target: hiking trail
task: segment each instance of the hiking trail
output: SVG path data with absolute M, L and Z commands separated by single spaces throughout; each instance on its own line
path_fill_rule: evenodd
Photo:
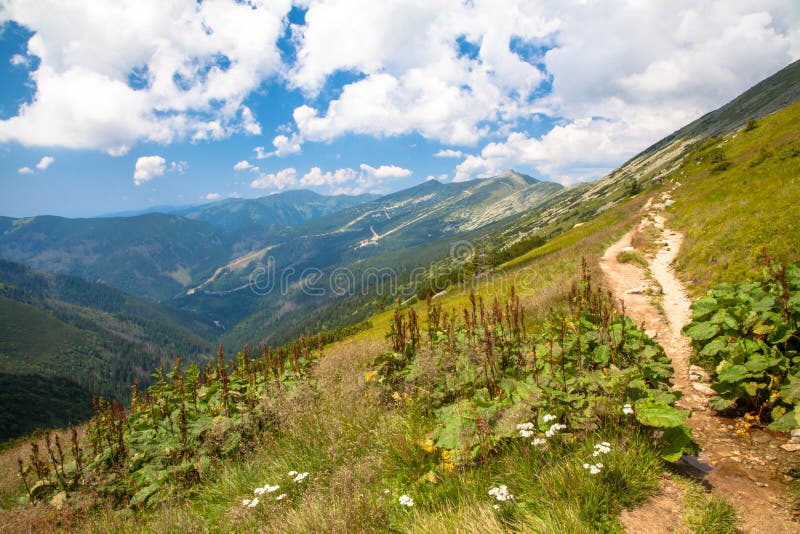
M 797 465 L 800 443 L 787 442 L 785 435 L 748 427 L 742 419 L 722 417 L 708 407 L 708 398 L 714 394 L 705 371 L 690 364 L 691 344 L 680 332 L 691 319 L 691 301 L 671 266 L 683 242 L 683 235 L 665 227 L 664 208 L 674 202 L 669 192 L 664 192 L 656 202 L 651 198 L 643 208 L 644 215 L 640 224 L 607 249 L 600 262 L 607 284 L 617 299 L 624 303 L 625 312 L 664 348 L 674 367 L 673 387 L 683 394 L 677 405 L 692 412 L 687 422 L 701 450 L 699 458 L 685 457 L 676 465 L 676 470 L 700 481 L 703 486 L 729 501 L 736 508 L 740 528 L 745 532 L 800 533 L 800 523 L 793 521 L 788 511 L 789 470 Z M 620 519 L 628 532 L 666 533 L 687 531 L 681 516 L 684 491 L 666 474 L 660 492 L 640 507 L 623 513 Z M 649 269 L 617 260 L 621 252 L 644 252 L 634 248 L 642 235 L 655 235 L 656 252 L 645 253 Z

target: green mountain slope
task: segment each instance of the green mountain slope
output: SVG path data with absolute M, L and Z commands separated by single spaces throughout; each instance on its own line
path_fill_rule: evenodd
M 170 211 L 170 213 L 181 215 L 189 219 L 207 222 L 218 228 L 229 231 L 247 227 L 272 225 L 291 226 L 376 199 L 378 195 L 366 194 L 353 196 L 347 195 L 324 196 L 307 190 L 293 190 L 255 199 L 227 199 L 200 206 Z
M 191 361 L 205 362 L 213 352 L 212 344 L 206 339 L 215 335 L 215 329 L 187 313 L 136 298 L 102 284 L 87 282 L 78 278 L 38 272 L 28 267 L 0 260 L 0 379 L 6 392 L 2 397 L 2 409 L 8 424 L 6 437 L 38 427 L 77 421 L 76 414 L 89 415 L 91 394 L 126 400 L 133 379 L 149 385 L 153 369 L 160 365 L 170 366 L 178 356 Z M 35 405 L 45 407 L 45 418 L 28 417 L 27 406 Z M 34 383 L 43 386 L 33 390 L 22 385 Z
M 527 211 L 563 189 L 559 184 L 545 182 L 511 171 L 495 178 L 444 184 L 433 180 L 370 202 L 301 224 L 288 230 L 285 238 L 268 247 L 242 256 L 215 270 L 210 277 L 188 291 L 176 304 L 223 323 L 228 330 L 222 340 L 232 345 L 283 342 L 312 327 L 336 328 L 358 320 L 381 307 L 381 283 L 395 284 L 403 281 L 416 268 L 429 266 L 450 250 L 453 241 L 476 240 L 491 227 Z M 351 297 L 348 303 L 339 306 L 334 318 L 328 309 L 343 296 Z M 337 273 L 345 278 L 346 287 L 335 287 L 330 278 Z
M 211 265 L 222 262 L 230 254 L 231 240 L 208 223 L 190 220 L 177 216 L 158 214 L 150 214 L 131 218 L 83 219 L 70 219 L 48 216 L 12 220 L 0 237 L 0 257 L 50 272 L 74 275 L 91 281 L 100 281 L 133 294 L 159 299 L 167 298 L 177 293 L 190 282 L 197 272 L 206 270 Z

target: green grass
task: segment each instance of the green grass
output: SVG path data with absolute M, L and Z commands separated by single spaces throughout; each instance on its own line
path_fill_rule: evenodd
M 780 261 L 797 261 L 800 248 L 800 131 L 796 128 L 800 120 L 800 104 L 796 104 L 758 121 L 757 127 L 705 143 L 686 158 L 684 163 L 670 178 L 683 184 L 674 192 L 675 204 L 668 209 L 671 216 L 670 225 L 685 234 L 686 240 L 677 259 L 677 267 L 695 294 L 701 294 L 717 283 L 732 282 L 755 277 L 760 273 L 762 250 Z M 722 152 L 731 164 L 727 169 L 714 173 L 714 156 Z
M 621 263 L 631 263 L 640 266 L 644 268 L 648 268 L 649 264 L 642 254 L 635 251 L 621 251 L 617 257 L 617 261 Z
M 730 503 L 719 497 L 707 494 L 699 484 L 692 482 L 687 482 L 685 486 L 684 507 L 684 520 L 692 532 L 700 532 L 706 534 L 734 534 L 738 533 L 735 509 Z

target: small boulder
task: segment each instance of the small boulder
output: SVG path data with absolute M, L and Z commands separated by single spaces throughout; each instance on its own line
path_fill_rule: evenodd
M 704 395 L 709 396 L 713 396 L 717 394 L 711 387 L 704 383 L 700 382 L 692 382 L 692 388 L 696 391 Z
M 800 451 L 800 443 L 787 443 L 780 446 L 783 450 L 790 452 L 796 452 Z
M 708 373 L 702 368 L 698 366 L 694 365 L 690 365 L 689 370 L 689 377 L 691 381 L 708 382 L 709 378 Z

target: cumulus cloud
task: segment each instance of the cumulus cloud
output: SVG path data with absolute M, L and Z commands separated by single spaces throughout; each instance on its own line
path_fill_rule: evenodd
M 302 148 L 302 142 L 299 135 L 295 133 L 290 136 L 280 134 L 274 137 L 272 144 L 276 149 L 268 153 L 261 145 L 254 148 L 256 155 L 256 159 L 266 159 L 270 157 L 284 157 L 300 153 Z
M 140 141 L 218 140 L 236 133 L 260 136 L 262 130 L 247 98 L 273 82 L 298 91 L 303 98 L 291 112 L 291 122 L 276 129 L 270 147 L 255 147 L 255 160 L 299 155 L 305 142 L 330 142 L 350 134 L 384 137 L 413 134 L 454 147 L 436 152 L 435 157 L 464 159 L 456 168 L 456 180 L 480 176 L 513 167 L 534 169 L 544 177 L 569 182 L 593 178 L 680 126 L 719 105 L 800 56 L 800 3 L 793 0 L 675 0 L 671 2 L 506 0 L 500 10 L 494 0 L 381 0 L 296 0 L 305 11 L 303 24 L 287 25 L 292 0 L 195 2 L 188 0 L 125 0 L 109 3 L 6 0 L 0 13 L 0 23 L 13 19 L 34 32 L 24 53 L 11 58 L 12 65 L 30 65 L 34 55 L 41 61 L 29 77 L 37 89 L 33 99 L 0 124 L 0 142 L 99 149 L 122 155 Z M 363 187 L 357 179 L 370 173 L 359 167 L 356 178 L 337 184 L 336 171 L 321 171 L 305 180 L 342 188 Z M 538 114 L 556 122 L 556 128 L 534 137 L 523 126 Z M 288 31 L 293 53 L 281 55 L 276 42 Z M 289 175 L 267 174 L 262 183 L 289 184 Z M 296 186 L 305 176 L 293 175 Z
M 36 168 L 41 171 L 43 171 L 47 169 L 55 160 L 56 159 L 50 156 L 45 156 L 40 159 L 40 161 L 36 164 Z
M 138 158 L 135 164 L 135 169 L 133 177 L 135 186 L 138 186 L 145 182 L 149 181 L 156 177 L 161 176 L 165 173 L 166 167 L 166 160 L 160 156 L 144 156 Z
M 29 75 L 37 90 L 31 102 L 21 106 L 16 115 L 0 122 L 0 141 L 17 141 L 26 145 L 48 145 L 105 150 L 111 154 L 123 154 L 139 141 L 166 143 L 182 139 L 219 139 L 237 132 L 258 134 L 261 130 L 252 111 L 241 102 L 282 67 L 276 42 L 283 32 L 291 0 L 254 0 L 247 2 L 195 2 L 179 0 L 130 0 L 107 3 L 9 0 L 0 12 L 0 24 L 11 19 L 35 32 L 28 43 L 26 54 L 40 58 L 40 65 Z
M 300 179 L 300 184 L 304 186 L 313 187 L 339 185 L 356 180 L 358 177 L 358 173 L 352 169 L 346 168 L 338 169 L 332 172 L 322 172 L 319 167 L 314 167 Z
M 435 153 L 433 157 L 444 158 L 461 158 L 465 155 L 462 151 L 449 149 L 442 149 Z
M 260 167 L 252 165 L 248 160 L 243 160 L 236 163 L 233 168 L 237 171 L 247 171 L 258 172 Z
M 211 201 L 220 199 L 223 196 L 218 193 L 213 192 L 211 193 L 206 194 L 204 198 Z
M 295 168 L 287 168 L 275 173 L 264 173 L 250 183 L 251 187 L 261 189 L 282 190 L 297 186 L 297 173 Z
M 20 174 L 33 174 L 37 171 L 44 172 L 55 160 L 55 158 L 51 156 L 44 156 L 32 167 L 26 166 L 19 168 L 17 172 Z
M 800 38 L 800 4 L 780 1 L 763 3 L 744 0 L 735 2 L 712 0 L 699 3 L 680 0 L 669 4 L 600 2 L 555 12 L 551 4 L 543 7 L 560 21 L 554 47 L 545 54 L 544 63 L 552 81 L 552 91 L 536 100 L 545 114 L 562 119 L 559 125 L 536 139 L 512 127 L 503 139 L 486 144 L 478 155 L 468 157 L 456 168 L 456 180 L 490 176 L 511 167 L 532 169 L 549 179 L 570 183 L 599 177 L 642 149 L 708 111 L 728 101 L 753 84 L 800 57 L 800 51 L 794 45 Z
M 251 182 L 251 187 L 263 189 L 281 190 L 293 187 L 326 187 L 334 194 L 357 194 L 369 191 L 380 191 L 384 180 L 396 178 L 408 177 L 412 174 L 411 170 L 392 165 L 381 165 L 377 168 L 366 164 L 361 164 L 358 170 L 350 168 L 342 168 L 331 171 L 324 171 L 319 167 L 313 167 L 305 174 L 299 178 L 295 168 L 287 168 L 275 173 L 263 173 L 256 179 Z
M 290 83 L 312 96 L 317 95 L 330 75 L 338 71 L 360 73 L 359 79 L 346 85 L 336 99 L 327 103 L 327 109 L 305 105 L 295 108 L 293 119 L 303 140 L 327 141 L 344 134 L 395 135 L 417 132 L 428 138 L 454 144 L 474 144 L 488 131 L 485 122 L 512 119 L 527 111 L 527 100 L 546 75 L 537 67 L 536 47 L 547 42 L 558 28 L 558 19 L 545 19 L 533 3 L 522 1 L 508 2 L 501 11 L 490 1 L 454 2 L 449 0 L 364 2 L 356 0 L 334 0 L 323 2 L 309 2 L 305 25 L 292 27 L 293 36 L 298 44 L 297 62 L 287 75 Z
M 366 164 L 361 164 L 360 169 L 369 177 L 381 180 L 389 178 L 401 178 L 410 176 L 413 172 L 411 170 L 392 165 L 382 165 L 377 168 L 372 167 Z

